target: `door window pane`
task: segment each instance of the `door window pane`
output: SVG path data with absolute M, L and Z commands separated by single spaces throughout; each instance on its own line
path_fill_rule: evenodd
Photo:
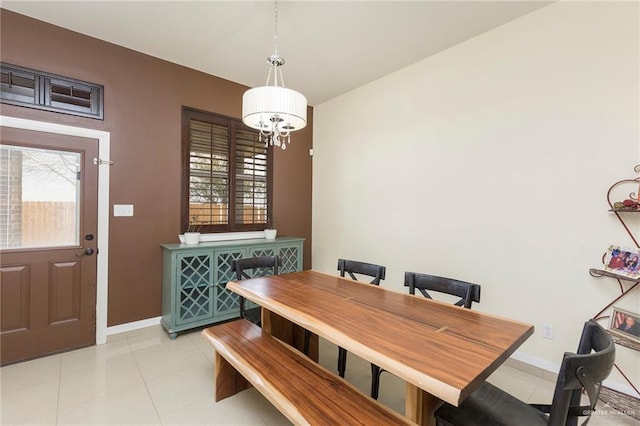
M 0 197 L 2 210 L 0 214 L 0 249 L 13 248 L 67 246 L 79 245 L 80 191 L 80 169 L 81 157 L 80 153 L 23 147 L 8 145 L 0 145 Z

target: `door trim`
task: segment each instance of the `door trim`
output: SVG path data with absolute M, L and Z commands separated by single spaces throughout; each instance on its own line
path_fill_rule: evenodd
M 82 137 L 98 140 L 98 154 L 99 158 L 98 173 L 98 226 L 97 230 L 98 238 L 97 273 L 96 306 L 96 344 L 106 344 L 107 329 L 108 279 L 108 261 L 109 221 L 109 181 L 110 141 L 110 132 L 59 124 L 0 115 L 0 126 L 65 135 Z

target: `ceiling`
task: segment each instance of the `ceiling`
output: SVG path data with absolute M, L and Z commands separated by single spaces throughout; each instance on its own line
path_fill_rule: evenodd
M 302 92 L 314 106 L 547 5 L 549 1 L 333 1 L 285 1 L 278 2 L 278 52 L 286 61 L 283 71 L 286 86 Z M 273 53 L 274 31 L 274 4 L 270 1 L 3 1 L 1 7 L 166 60 L 249 86 L 260 86 L 265 84 L 269 67 L 265 59 Z

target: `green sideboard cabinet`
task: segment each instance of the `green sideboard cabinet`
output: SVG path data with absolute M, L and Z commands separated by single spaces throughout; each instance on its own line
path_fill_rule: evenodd
M 247 257 L 278 255 L 280 260 L 279 272 L 284 273 L 302 270 L 303 238 L 285 237 L 273 240 L 259 239 L 211 242 L 203 242 L 197 245 L 173 244 L 162 244 L 163 258 L 162 293 L 162 325 L 172 339 L 176 338 L 178 332 L 234 318 L 239 317 L 239 297 L 225 288 L 227 282 L 236 279 L 231 269 L 232 260 Z

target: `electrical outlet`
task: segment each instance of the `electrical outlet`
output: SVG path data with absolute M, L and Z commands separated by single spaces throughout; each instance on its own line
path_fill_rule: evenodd
M 543 328 L 542 333 L 543 337 L 549 339 L 553 340 L 554 338 L 554 329 L 553 324 L 549 323 L 543 323 Z

